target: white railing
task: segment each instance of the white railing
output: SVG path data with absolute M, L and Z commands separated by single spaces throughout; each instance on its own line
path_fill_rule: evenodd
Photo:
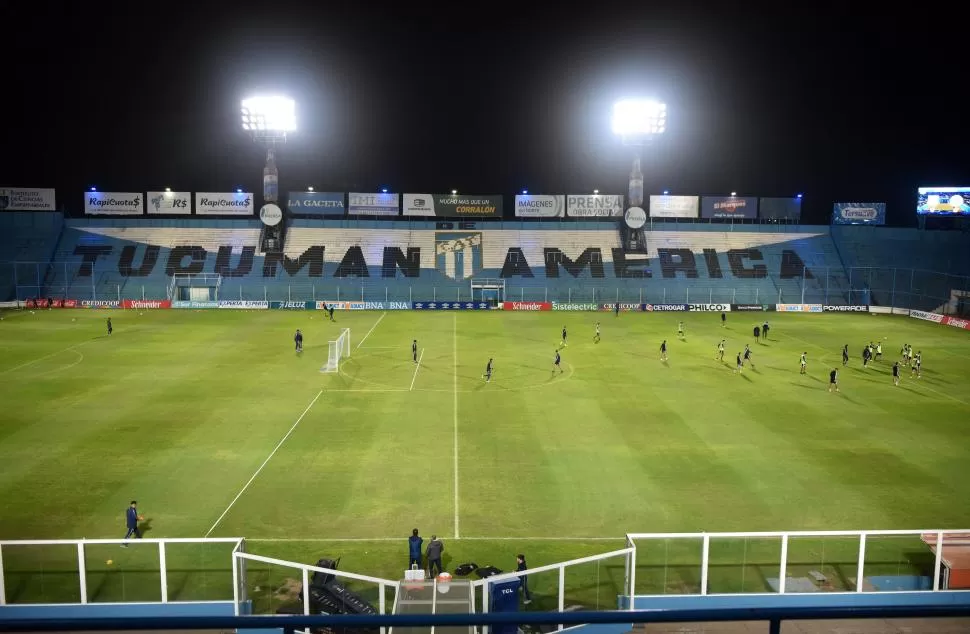
M 948 589 L 949 569 L 946 548 L 970 548 L 970 529 L 927 530 L 783 531 L 696 533 L 630 533 L 626 535 L 628 547 L 634 549 L 634 560 L 627 583 L 628 595 L 642 597 L 679 595 L 786 594 L 821 590 L 832 593 L 892 592 L 897 591 L 939 591 Z M 925 580 L 926 586 L 889 587 L 879 588 L 872 581 L 877 579 L 900 580 Z M 664 553 L 662 565 L 653 559 L 652 545 L 663 543 Z M 754 583 L 746 586 L 745 576 L 748 567 L 757 567 Z M 801 583 L 801 589 L 789 587 L 792 581 Z M 638 583 L 637 573 L 650 577 Z M 777 574 L 776 584 L 765 572 Z M 855 576 L 841 574 L 844 567 Z M 719 579 L 712 578 L 712 571 L 719 572 Z M 679 584 L 681 591 L 668 591 Z M 646 587 L 648 592 L 637 592 L 640 587 Z M 699 579 L 693 585 L 686 579 Z M 632 610 L 635 603 L 631 600 L 628 607 Z
M 387 594 L 388 587 L 392 589 L 394 593 L 392 603 L 397 601 L 397 590 L 398 582 L 382 578 L 304 564 L 296 563 L 274 558 L 246 553 L 239 551 L 233 553 L 233 566 L 234 574 L 245 584 L 252 581 L 246 563 L 253 562 L 298 571 L 302 593 L 302 607 L 304 615 L 311 615 L 310 574 L 316 572 L 332 575 L 337 578 L 377 585 L 378 589 L 377 603 L 376 607 L 380 615 L 386 614 Z M 241 587 L 236 599 L 236 614 L 239 614 L 240 605 L 249 598 L 249 587 Z M 260 606 L 254 602 L 254 613 L 259 613 Z M 357 594 L 361 594 L 351 588 L 347 588 Z M 281 580 L 272 579 L 273 584 Z
M 219 549 L 217 545 L 224 545 L 226 552 L 215 556 L 225 567 L 221 574 L 233 574 L 233 596 L 220 596 L 216 601 L 236 600 L 239 586 L 234 564 L 223 559 L 232 545 L 232 554 L 244 550 L 244 538 L 230 538 L 98 539 L 64 540 L 0 540 L 0 606 L 13 604 L 110 603 L 117 601 L 99 600 L 98 595 L 102 590 L 110 597 L 115 579 L 120 579 L 122 602 L 198 602 L 195 598 L 184 598 L 193 592 L 184 588 L 199 579 L 189 579 L 194 574 L 202 579 L 203 585 L 208 586 L 209 576 L 220 571 L 183 569 L 179 563 L 174 569 L 169 557 L 178 549 L 190 550 L 191 546 Z M 170 588 L 171 577 L 183 574 L 183 593 L 173 598 Z M 194 552 L 186 559 L 190 567 L 206 560 L 204 553 Z M 39 592 L 31 589 L 33 576 L 42 576 Z M 128 546 L 124 555 L 108 547 Z M 149 547 L 153 551 L 150 560 L 141 556 Z M 97 581 L 98 589 L 92 594 L 90 579 Z M 15 590 L 19 596 L 9 597 L 10 590 Z M 156 585 L 152 578 L 156 573 L 159 577 Z M 69 596 L 69 600 L 58 600 Z
M 528 578 L 545 573 L 556 572 L 558 579 L 556 591 L 557 604 L 555 608 L 548 606 L 541 606 L 543 610 L 555 610 L 562 612 L 566 609 L 567 587 L 567 569 L 590 564 L 598 565 L 605 560 L 622 558 L 625 572 L 624 587 L 630 587 L 629 582 L 635 562 L 635 545 L 625 548 L 600 554 L 553 564 L 540 566 L 521 571 L 500 574 L 474 581 L 473 586 L 482 587 L 482 610 L 485 614 L 490 611 L 490 595 L 491 585 L 518 578 Z M 606 608 L 600 605 L 584 606 L 588 609 L 616 609 L 617 603 L 617 596 L 615 592 L 607 597 L 610 607 Z M 581 583 L 588 584 L 589 579 L 582 579 Z M 564 629 L 560 623 L 559 629 Z

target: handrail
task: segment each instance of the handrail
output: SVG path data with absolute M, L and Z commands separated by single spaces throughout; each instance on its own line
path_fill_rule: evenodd
M 162 617 L 138 619 L 138 630 L 188 630 L 277 629 L 292 633 L 295 629 L 498 625 L 505 624 L 562 625 L 756 621 L 768 621 L 771 626 L 770 632 L 779 632 L 780 622 L 792 620 L 871 619 L 970 617 L 970 602 L 943 606 L 868 606 L 741 608 L 636 610 L 631 612 L 617 611 L 557 612 L 517 612 L 474 614 L 407 615 L 292 615 L 260 616 Z M 0 632 L 25 631 L 108 631 L 131 630 L 132 618 L 0 619 Z

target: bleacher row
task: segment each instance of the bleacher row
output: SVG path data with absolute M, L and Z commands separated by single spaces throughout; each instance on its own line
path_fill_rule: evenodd
M 260 226 L 255 219 L 205 222 L 83 219 L 61 222 L 52 214 L 3 214 L 0 266 L 0 296 L 48 296 L 97 299 L 165 298 L 172 273 L 217 273 L 224 277 L 219 296 L 226 299 L 471 300 L 470 278 L 504 278 L 507 298 L 528 300 L 750 303 L 800 302 L 815 303 L 859 303 L 858 289 L 873 287 L 873 301 L 888 305 L 890 298 L 878 296 L 883 281 L 845 267 L 928 263 L 948 271 L 970 271 L 970 254 L 961 235 L 922 232 L 861 227 L 805 227 L 783 231 L 745 226 L 743 231 L 712 231 L 706 226 L 647 231 L 647 253 L 625 252 L 613 224 L 591 224 L 580 229 L 560 224 L 481 223 L 475 229 L 437 230 L 433 223 L 372 222 L 365 226 L 297 222 L 289 228 L 284 255 L 258 253 Z M 936 295 L 947 296 L 946 281 L 937 281 Z

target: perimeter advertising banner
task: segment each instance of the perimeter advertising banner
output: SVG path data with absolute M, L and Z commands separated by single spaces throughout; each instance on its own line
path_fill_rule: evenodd
M 624 195 L 580 194 L 578 195 L 567 195 L 566 212 L 567 216 L 581 218 L 620 217 L 624 215 Z
M 649 216 L 656 218 L 698 218 L 699 212 L 699 197 L 693 196 L 651 195 L 649 198 Z
M 5 211 L 55 211 L 55 189 L 29 188 L 7 188 L 0 188 L 0 212 Z
M 708 219 L 756 219 L 758 214 L 758 198 L 754 197 L 724 196 L 704 196 L 701 201 L 701 217 Z
M 316 302 L 312 301 L 271 301 L 269 304 L 269 309 L 288 310 L 314 310 L 316 307 Z
M 796 197 L 787 198 L 773 197 L 762 197 L 759 202 L 759 215 L 762 219 L 785 220 L 795 222 L 800 221 L 801 205 L 803 199 Z
M 492 306 L 487 302 L 433 302 L 416 302 L 412 303 L 413 310 L 491 310 Z
M 289 192 L 287 196 L 287 208 L 292 214 L 335 216 L 343 216 L 345 211 L 345 196 L 343 192 Z
M 565 196 L 561 195 L 515 195 L 515 217 L 538 217 L 542 218 L 563 217 L 565 214 Z
M 332 308 L 334 310 L 408 310 L 412 308 L 410 302 L 396 301 L 330 301 L 324 300 L 315 302 L 315 306 L 317 310 L 328 310 Z M 308 307 L 310 307 L 311 302 L 308 302 Z
M 833 224 L 860 224 L 881 225 L 885 225 L 886 207 L 886 203 L 834 203 L 833 210 Z
M 823 305 L 819 304 L 776 304 L 775 309 L 778 312 L 800 312 L 819 313 L 823 312 Z
M 233 300 L 220 300 L 218 303 L 218 309 L 224 309 L 263 310 L 269 308 L 269 301 Z
M 255 211 L 253 194 L 248 192 L 217 193 L 207 192 L 195 192 L 195 214 L 200 215 L 226 215 L 253 216 Z
M 350 193 L 348 197 L 348 214 L 353 215 L 395 216 L 399 215 L 400 201 L 400 195 L 395 193 Z
M 191 192 L 155 192 L 149 191 L 146 197 L 148 204 L 148 214 L 169 214 L 186 215 L 192 213 L 191 200 Z
M 552 304 L 552 311 L 600 311 L 600 304 L 590 302 L 586 303 L 554 302 Z
M 144 198 L 141 193 L 125 192 L 84 192 L 84 212 L 88 215 L 144 215 Z

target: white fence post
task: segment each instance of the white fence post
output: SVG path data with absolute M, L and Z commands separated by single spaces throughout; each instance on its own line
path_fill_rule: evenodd
M 244 561 L 241 557 L 238 556 L 238 552 L 234 552 L 232 556 L 233 597 L 234 609 L 234 616 L 239 616 L 241 599 L 240 594 L 240 576 L 239 572 Z
M 941 531 L 937 533 L 933 585 L 933 590 L 936 591 L 940 590 L 940 579 L 943 544 L 943 532 Z M 0 559 L 0 605 L 3 601 L 2 587 L 2 559 Z
M 635 609 L 636 568 L 636 557 L 637 551 L 634 541 L 628 537 L 628 546 L 633 549 L 630 555 L 631 560 L 630 569 L 629 607 L 630 612 Z
M 701 595 L 707 595 L 708 591 L 708 576 L 709 560 L 710 538 L 709 534 L 704 534 L 702 548 L 702 560 L 701 583 Z
M 78 542 L 77 547 L 78 571 L 80 595 L 81 604 L 88 604 L 86 577 L 85 552 L 83 542 Z
M 784 594 L 786 589 L 787 563 L 789 539 L 788 533 L 782 536 L 780 561 L 779 578 L 779 594 Z
M 379 600 L 378 613 L 383 616 L 386 612 L 386 585 L 382 582 L 379 586 Z M 380 629 L 381 634 L 386 634 L 387 628 L 382 626 Z M 474 589 L 472 589 L 471 596 L 474 597 Z
M 6 601 L 4 579 L 4 573 L 2 551 L 2 546 L 0 546 L 0 606 L 5 605 Z
M 860 593 L 863 591 L 864 585 L 863 579 L 866 547 L 866 533 L 861 533 L 859 541 L 859 550 L 857 566 L 857 574 L 856 589 L 855 591 Z
M 565 566 L 559 566 L 558 601 L 558 610 L 560 613 L 564 612 L 565 604 Z M 564 628 L 564 624 L 559 624 L 558 626 L 560 630 Z
M 168 603 L 168 587 L 167 574 L 166 551 L 166 545 L 164 541 L 158 542 L 159 556 L 160 578 L 161 603 Z
M 310 615 L 310 593 L 309 570 L 303 567 L 302 571 L 303 605 L 303 611 L 304 615 Z

